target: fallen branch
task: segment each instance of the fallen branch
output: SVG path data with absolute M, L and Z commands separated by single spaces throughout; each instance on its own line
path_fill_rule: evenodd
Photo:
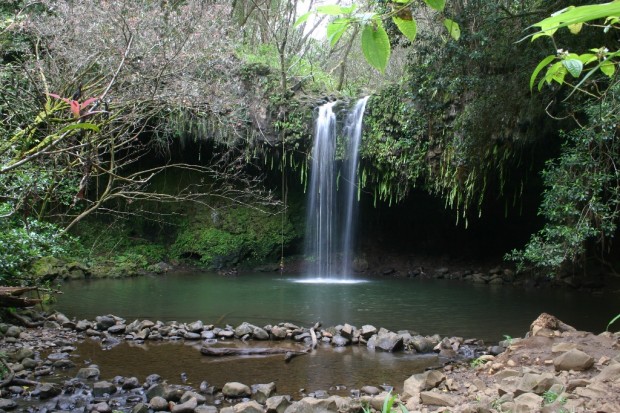
M 290 355 L 293 357 L 298 355 L 307 354 L 310 350 L 295 350 L 284 348 L 247 348 L 211 347 L 203 346 L 200 351 L 203 355 L 216 357 L 229 356 L 265 355 L 282 354 Z
M 0 388 L 2 388 L 6 386 L 12 382 L 14 378 L 14 372 L 8 365 L 4 360 L 3 358 L 0 358 L 0 362 L 2 370 L 2 380 L 0 380 Z

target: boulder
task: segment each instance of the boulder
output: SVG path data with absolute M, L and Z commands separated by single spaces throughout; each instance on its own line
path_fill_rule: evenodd
M 576 349 L 572 349 L 562 354 L 554 359 L 553 361 L 556 371 L 566 370 L 570 370 L 583 371 L 590 369 L 594 364 L 594 360 L 591 356 L 584 352 Z
M 243 322 L 242 324 L 235 328 L 234 333 L 236 337 L 241 337 L 247 334 L 252 334 L 252 333 L 254 329 L 256 327 L 246 322 Z
M 251 401 L 239 403 L 234 406 L 233 408 L 235 413 L 264 413 L 264 409 L 263 408 L 257 401 L 253 400 L 251 400 Z
M 268 340 L 269 338 L 269 333 L 264 329 L 260 327 L 255 326 L 252 332 L 254 340 Z
M 48 399 L 57 396 L 62 392 L 62 388 L 59 385 L 50 383 L 43 383 L 36 388 L 36 392 L 38 393 L 40 399 Z
M 620 380 L 620 364 L 612 364 L 605 367 L 598 375 L 593 378 L 593 381 L 601 382 L 610 381 L 616 381 Z
M 450 394 L 446 392 L 432 391 L 424 391 L 420 393 L 420 398 L 422 403 L 427 405 L 431 405 L 451 407 L 456 405 L 459 401 L 458 397 Z
M 14 400 L 10 399 L 0 398 L 0 409 L 3 411 L 7 410 L 11 410 L 17 407 L 17 403 Z
M 349 340 L 346 338 L 340 335 L 337 335 L 332 338 L 332 344 L 337 347 L 343 347 L 349 344 Z
M 285 339 L 287 335 L 287 329 L 279 326 L 273 326 L 271 330 L 271 335 L 272 335 L 274 339 Z
M 180 399 L 180 403 L 184 403 L 188 401 L 193 398 L 196 399 L 196 400 L 198 404 L 202 404 L 206 402 L 206 397 L 200 394 L 193 391 L 186 391 L 181 397 Z
M 222 392 L 226 398 L 227 397 L 236 398 L 249 397 L 252 393 L 251 389 L 247 385 L 237 382 L 228 382 L 223 386 Z
M 148 413 L 149 409 L 148 405 L 144 403 L 140 402 L 141 403 L 138 403 L 132 408 L 131 413 Z
M 392 352 L 400 350 L 403 348 L 403 337 L 393 332 L 389 332 L 382 334 L 378 334 L 375 343 L 375 347 L 388 352 Z
M 418 397 L 421 392 L 432 389 L 439 385 L 446 378 L 444 374 L 435 370 L 432 370 L 413 375 L 406 380 L 405 379 L 403 390 L 403 398 L 414 397 Z
M 267 413 L 284 413 L 285 411 L 291 404 L 290 396 L 274 396 L 267 399 L 265 405 L 266 403 L 266 409 Z
M 78 372 L 76 376 L 79 379 L 92 379 L 96 380 L 99 377 L 100 373 L 99 369 L 94 367 L 87 367 L 85 368 L 81 368 Z
M 191 397 L 190 399 L 183 403 L 176 404 L 172 406 L 171 411 L 173 413 L 193 413 L 195 408 L 197 407 L 198 403 L 195 397 Z
M 365 339 L 367 340 L 375 334 L 377 333 L 377 328 L 371 325 L 363 325 L 361 329 L 361 336 Z
M 154 396 L 149 402 L 149 407 L 155 411 L 164 411 L 168 410 L 168 401 L 162 397 L 160 396 Z
M 273 382 L 266 384 L 255 384 L 251 386 L 252 394 L 252 398 L 259 403 L 264 404 L 267 400 L 267 399 L 271 397 L 275 394 L 276 390 L 276 384 Z
M 515 398 L 514 397 L 515 408 L 515 412 L 539 412 L 543 401 L 542 397 L 533 393 L 525 393 Z
M 116 387 L 113 383 L 106 381 L 102 381 L 94 383 L 92 393 L 94 397 L 101 397 L 105 395 L 110 395 L 115 393 L 116 391 Z
M 530 393 L 541 394 L 549 390 L 553 385 L 562 383 L 551 373 L 536 374 L 526 373 L 521 378 L 517 385 L 515 393 L 516 396 L 526 393 Z
M 286 408 L 285 413 L 312 413 L 319 412 L 326 413 L 331 412 L 335 413 L 339 412 L 338 405 L 334 397 L 330 397 L 326 399 L 318 399 L 311 397 L 306 397 L 298 401 L 294 402 Z

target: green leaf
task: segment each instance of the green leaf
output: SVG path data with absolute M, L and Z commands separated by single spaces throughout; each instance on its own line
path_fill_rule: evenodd
M 577 34 L 580 32 L 583 26 L 583 23 L 576 23 L 574 24 L 568 25 L 568 28 L 571 33 L 576 35 Z
M 612 61 L 608 60 L 603 60 L 605 61 L 601 62 L 600 67 L 601 72 L 602 72 L 609 77 L 612 77 L 615 72 L 615 65 Z
M 380 22 L 377 22 L 376 26 L 370 24 L 366 25 L 363 31 L 361 40 L 363 53 L 368 63 L 383 74 L 388 62 L 391 50 L 388 35 Z
M 399 29 L 403 35 L 404 35 L 413 43 L 415 39 L 417 34 L 417 24 L 415 20 L 408 20 L 402 19 L 394 15 L 393 21 Z
M 549 64 L 555 59 L 555 55 L 550 55 L 546 57 L 537 65 L 537 66 L 532 75 L 530 79 L 530 90 L 532 90 L 535 80 L 538 75 L 542 69 L 546 67 Z
M 336 15 L 345 14 L 342 7 L 338 5 L 325 5 L 321 6 L 318 6 L 316 9 L 317 12 L 322 14 L 331 15 Z
M 59 131 L 58 134 L 60 134 L 76 129 L 91 130 L 95 132 L 99 132 L 100 128 L 96 125 L 91 123 L 75 123 L 66 126 Z
M 427 5 L 434 9 L 438 11 L 443 11 L 445 7 L 445 0 L 424 0 Z
M 606 330 L 607 331 L 609 331 L 610 326 L 615 322 L 619 320 L 620 320 L 620 314 L 619 314 L 611 320 L 608 324 Z
M 446 18 L 443 23 L 452 38 L 456 41 L 458 41 L 460 37 L 461 33 L 460 27 L 457 23 L 450 19 Z
M 609 3 L 590 5 L 579 6 L 577 7 L 571 6 L 558 12 L 553 14 L 552 16 L 534 24 L 532 27 L 539 27 L 541 31 L 533 36 L 532 40 L 543 35 L 549 35 L 539 33 L 541 32 L 548 32 L 559 28 L 573 25 L 607 17 L 620 15 L 620 1 L 614 1 Z
M 583 63 L 578 59 L 573 58 L 569 59 L 562 60 L 563 65 L 571 75 L 575 78 L 579 77 L 583 70 Z
M 326 29 L 327 37 L 332 48 L 335 45 L 348 28 L 350 24 L 350 19 L 337 19 L 327 25 Z
M 311 16 L 313 12 L 312 11 L 308 11 L 310 12 L 305 13 L 298 18 L 294 24 L 294 28 L 296 28 L 307 21 L 310 16 Z

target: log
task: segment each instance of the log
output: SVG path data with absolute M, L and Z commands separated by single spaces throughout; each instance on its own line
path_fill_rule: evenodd
M 0 307 L 9 307 L 22 308 L 35 306 L 37 304 L 41 303 L 42 300 L 38 299 L 24 298 L 18 297 L 11 295 L 0 294 Z
M 3 371 L 2 380 L 0 380 L 0 388 L 4 387 L 8 385 L 13 381 L 14 377 L 14 372 L 8 364 L 1 358 L 0 359 L 0 365 Z
M 307 354 L 309 350 L 297 350 L 285 348 L 252 348 L 218 347 L 211 347 L 203 346 L 200 351 L 203 355 L 216 357 L 229 356 L 265 355 L 284 354 L 290 354 L 294 356 L 296 355 Z

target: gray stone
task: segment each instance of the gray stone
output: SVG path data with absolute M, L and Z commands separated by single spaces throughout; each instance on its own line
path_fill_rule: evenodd
M 201 339 L 201 335 L 198 333 L 191 332 L 187 332 L 182 336 L 187 340 L 197 340 Z
M 81 368 L 78 372 L 76 376 L 79 379 L 91 379 L 95 380 L 99 377 L 100 373 L 99 369 L 94 367 L 87 367 L 85 368 Z
M 236 337 L 241 337 L 247 334 L 252 334 L 253 330 L 255 326 L 252 325 L 246 322 L 243 322 L 242 324 L 235 328 L 234 333 Z
M 533 393 L 525 393 L 513 399 L 515 406 L 515 412 L 539 412 L 544 398 Z
M 266 384 L 255 384 L 251 386 L 252 394 L 252 398 L 259 403 L 264 404 L 268 398 L 272 397 L 276 391 L 276 384 L 273 382 Z
M 594 363 L 594 359 L 587 354 L 581 351 L 576 349 L 572 349 L 562 354 L 554 359 L 554 366 L 557 371 L 566 370 L 571 370 L 582 371 L 587 370 L 592 367 Z
M 333 412 L 335 413 L 339 411 L 338 406 L 335 399 L 332 397 L 325 399 L 317 399 L 310 397 L 306 397 L 292 404 L 285 409 L 285 413 L 312 413 L 319 412 L 324 413 Z
M 598 375 L 593 378 L 594 381 L 604 382 L 605 381 L 616 381 L 620 379 L 620 364 L 610 364 L 604 368 Z
M 55 321 L 47 320 L 46 320 L 43 325 L 43 328 L 48 329 L 59 329 L 61 328 L 60 324 Z
M 38 366 L 39 362 L 31 358 L 26 358 L 22 360 L 21 363 L 24 367 L 24 368 L 29 369 L 31 370 L 36 368 Z
M 526 393 L 530 393 L 541 394 L 550 389 L 553 385 L 562 383 L 551 373 L 535 374 L 529 373 L 525 373 L 517 385 L 515 393 L 516 396 Z
M 271 330 L 271 335 L 272 335 L 274 339 L 285 339 L 287 336 L 287 329 L 279 326 L 273 326 Z
M 332 338 L 332 344 L 337 347 L 343 347 L 349 344 L 349 340 L 346 338 L 340 335 L 337 335 Z
M 216 406 L 206 405 L 202 404 L 204 405 L 198 405 L 194 411 L 194 413 L 218 413 L 218 410 Z
M 353 336 L 355 329 L 354 327 L 347 323 L 345 323 L 345 324 L 340 331 L 340 334 L 344 337 L 348 339 L 351 339 Z
M 62 388 L 59 385 L 50 383 L 44 383 L 36 388 L 40 399 L 48 399 L 57 396 L 62 392 Z
M 124 380 L 122 386 L 123 391 L 124 390 L 130 390 L 136 388 L 141 387 L 139 380 L 135 377 L 130 377 L 125 379 Z
M 431 339 L 421 336 L 415 336 L 411 338 L 410 342 L 413 347 L 417 352 L 422 353 L 427 353 L 432 352 L 434 347 L 436 344 Z
M 91 412 L 104 413 L 109 413 L 113 411 L 107 402 L 100 402 L 91 406 Z
M 93 324 L 90 321 L 86 320 L 81 320 L 77 322 L 76 325 L 75 329 L 80 332 L 88 330 L 93 328 Z
M 50 353 L 47 358 L 48 360 L 55 361 L 59 360 L 68 359 L 69 358 L 69 354 L 65 352 L 58 352 L 54 353 Z
M 25 359 L 28 358 L 32 359 L 34 356 L 34 350 L 28 347 L 24 347 L 11 354 L 10 359 L 16 362 L 21 362 Z
M 113 316 L 109 315 L 104 315 L 106 316 L 97 316 L 95 319 L 96 324 L 96 328 L 103 331 L 108 330 L 108 329 L 116 324 L 116 320 Z
M 101 397 L 101 396 L 114 394 L 116 391 L 116 387 L 113 383 L 106 381 L 102 381 L 94 383 L 92 392 L 94 397 Z
M 22 329 L 21 328 L 17 326 L 11 325 L 7 330 L 5 333 L 5 334 L 7 337 L 11 337 L 18 338 L 22 331 Z
M 146 399 L 150 402 L 153 398 L 158 397 L 164 398 L 166 390 L 163 384 L 159 383 L 157 383 L 152 385 L 147 389 L 146 394 Z
M 403 396 L 416 397 L 423 391 L 432 389 L 436 387 L 445 380 L 445 375 L 439 371 L 433 370 L 413 375 L 406 380 L 405 379 L 403 390 Z
M 424 391 L 420 393 L 420 398 L 422 403 L 428 405 L 444 406 L 449 407 L 455 406 L 458 402 L 458 398 L 455 396 L 448 393 L 443 392 L 431 391 Z
M 378 395 L 381 391 L 380 389 L 374 386 L 363 386 L 360 390 L 361 392 L 366 394 L 369 395 Z
M 371 325 L 363 325 L 361 329 L 361 334 L 363 338 L 367 340 L 375 334 L 377 333 L 377 328 Z
M 236 398 L 249 397 L 252 393 L 251 389 L 247 385 L 237 382 L 228 382 L 223 386 L 222 393 L 227 397 Z
M 169 401 L 179 402 L 186 391 L 184 388 L 174 385 L 176 386 L 167 386 L 165 387 L 164 398 Z
M 171 410 L 172 413 L 193 413 L 195 408 L 197 407 L 198 403 L 196 398 L 192 397 L 188 401 L 174 405 Z
M 236 404 L 233 408 L 235 413 L 264 413 L 264 409 L 263 408 L 257 401 L 253 400 L 249 401 Z
M 0 398 L 0 409 L 3 410 L 11 410 L 17 407 L 17 403 L 13 400 L 9 399 Z
M 124 324 L 117 324 L 108 328 L 107 331 L 111 334 L 124 334 L 126 331 L 126 325 Z
M 291 405 L 290 396 L 274 396 L 267 399 L 265 405 L 266 403 L 266 409 L 267 413 L 284 413 L 287 407 Z
M 206 397 L 198 393 L 191 391 L 187 391 L 181 396 L 180 401 L 182 403 L 188 402 L 191 398 L 195 398 L 198 404 L 202 404 L 206 402 Z
M 389 332 L 382 334 L 378 334 L 375 345 L 375 347 L 388 352 L 392 352 L 400 350 L 403 348 L 403 337 L 393 332 Z
M 200 333 L 204 329 L 204 325 L 202 321 L 198 320 L 188 325 L 188 330 L 195 333 Z
M 268 340 L 269 338 L 269 333 L 264 329 L 260 327 L 255 326 L 252 332 L 254 340 Z
M 163 411 L 168 410 L 168 401 L 162 397 L 160 396 L 154 396 L 149 402 L 149 404 L 150 408 L 156 411 Z
M 148 413 L 149 408 L 147 404 L 143 403 L 139 402 L 141 403 L 138 403 L 132 408 L 131 413 Z

